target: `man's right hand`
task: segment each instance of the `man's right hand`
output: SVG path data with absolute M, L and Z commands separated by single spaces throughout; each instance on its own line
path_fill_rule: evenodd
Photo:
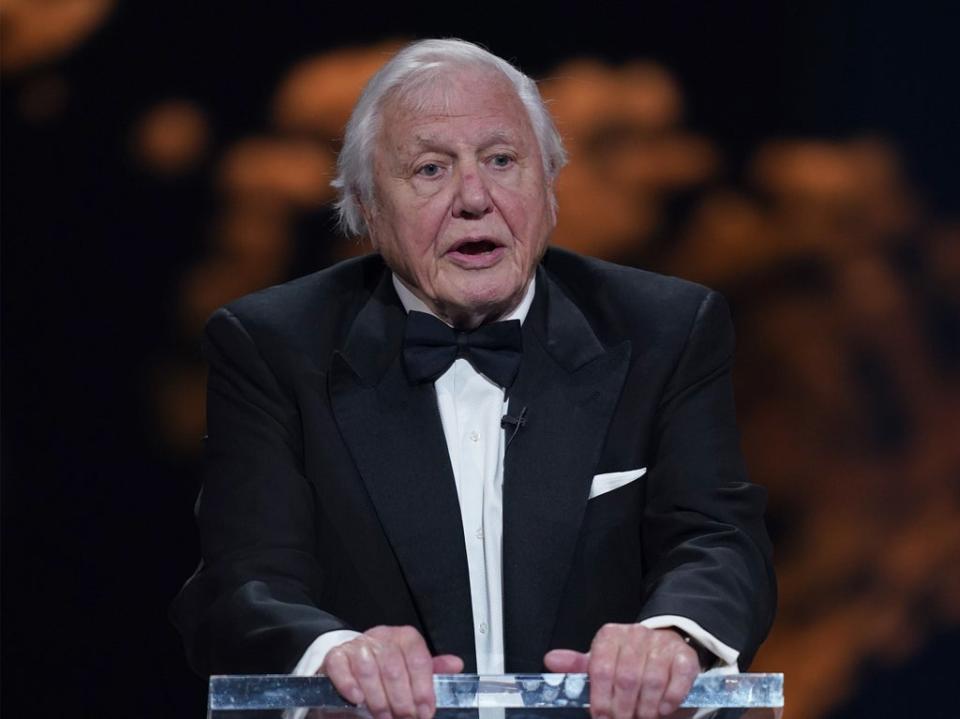
M 319 672 L 327 675 L 341 695 L 355 704 L 363 704 L 376 719 L 429 719 L 434 715 L 436 704 L 433 683 L 433 673 L 460 673 L 463 669 L 463 660 L 453 655 L 431 656 L 424 639 L 414 627 L 377 626 L 369 630 L 352 640 L 331 649 L 326 656 Z

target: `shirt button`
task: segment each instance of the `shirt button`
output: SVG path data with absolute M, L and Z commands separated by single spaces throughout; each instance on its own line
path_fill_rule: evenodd
M 487 624 L 483 621 L 479 626 L 479 632 L 484 635 L 487 631 Z
M 469 436 L 469 439 L 473 442 L 478 442 L 479 438 L 479 433 L 475 431 L 472 431 Z
M 484 535 L 483 534 L 483 529 L 481 528 L 476 530 L 475 535 L 478 540 L 482 540 Z

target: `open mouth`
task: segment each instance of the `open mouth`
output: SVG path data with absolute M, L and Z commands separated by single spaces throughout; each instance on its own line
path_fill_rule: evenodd
M 485 239 L 469 240 L 463 241 L 454 246 L 451 251 L 467 255 L 480 255 L 492 252 L 497 249 L 498 245 L 493 241 Z
M 499 263 L 507 253 L 507 247 L 495 239 L 485 238 L 465 238 L 452 245 L 446 255 L 448 260 L 463 269 L 472 270 L 481 270 L 493 267 Z

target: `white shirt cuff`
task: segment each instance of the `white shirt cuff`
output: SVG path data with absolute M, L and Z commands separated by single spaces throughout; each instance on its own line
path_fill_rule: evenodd
M 731 674 L 739 672 L 738 662 L 739 652 L 719 640 L 696 622 L 688 618 L 675 615 L 658 615 L 641 621 L 640 624 L 650 629 L 675 628 L 684 632 L 719 659 L 719 664 L 709 670 L 711 674 Z
M 328 652 L 334 648 L 357 637 L 361 633 L 351 630 L 336 630 L 319 635 L 307 649 L 290 674 L 297 676 L 310 676 L 316 674 L 321 667 Z

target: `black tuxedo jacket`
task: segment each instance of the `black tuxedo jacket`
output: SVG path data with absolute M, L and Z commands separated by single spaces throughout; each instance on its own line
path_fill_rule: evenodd
M 286 673 L 319 634 L 336 629 L 408 624 L 420 630 L 433 652 L 459 654 L 470 672 L 475 666 L 470 590 L 460 511 L 433 384 L 410 385 L 400 358 L 405 315 L 382 259 L 369 255 L 239 300 L 212 315 L 203 342 L 209 363 L 206 471 L 197 510 L 204 561 L 174 602 L 172 613 L 186 643 L 191 664 L 200 673 Z M 508 397 L 511 414 L 526 406 L 528 421 L 506 450 L 503 489 L 503 592 L 507 672 L 542 671 L 542 656 L 551 648 L 585 649 L 604 622 L 629 622 L 660 614 L 687 616 L 739 652 L 745 668 L 772 622 L 775 588 L 763 518 L 765 492 L 747 481 L 738 445 L 729 372 L 733 348 L 731 323 L 722 297 L 700 286 L 551 249 L 538 269 L 535 299 L 523 327 L 522 367 Z M 594 474 L 647 467 L 644 477 L 588 501 Z

